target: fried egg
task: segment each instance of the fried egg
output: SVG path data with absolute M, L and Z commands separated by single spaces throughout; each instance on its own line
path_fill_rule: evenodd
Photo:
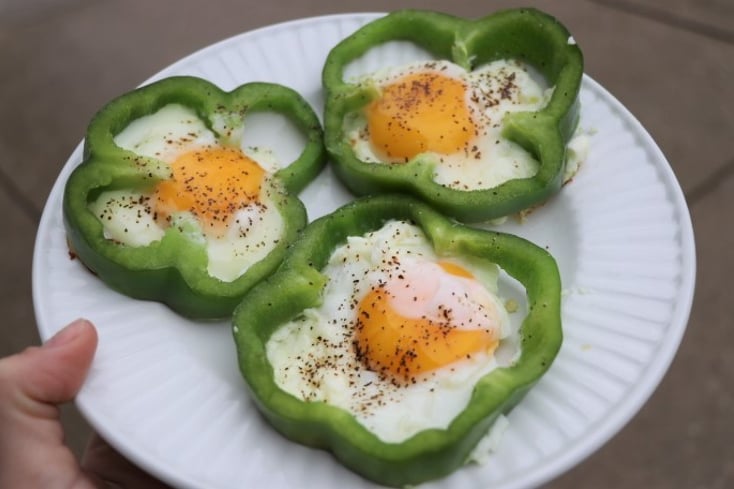
M 306 309 L 300 317 L 280 327 L 271 337 L 266 346 L 268 360 L 273 368 L 275 381 L 285 391 L 305 401 L 322 401 L 347 410 L 365 427 L 385 442 L 400 442 L 425 429 L 446 427 L 467 405 L 476 381 L 495 368 L 512 363 L 519 354 L 519 347 L 510 355 L 495 355 L 499 345 L 519 334 L 496 292 L 499 271 L 497 266 L 480 259 L 438 256 L 419 227 L 403 221 L 390 221 L 380 229 L 362 236 L 351 237 L 334 251 L 322 273 L 328 278 L 319 307 Z
M 508 112 L 541 110 L 548 102 L 553 92 L 527 65 L 515 60 L 497 60 L 469 72 L 448 60 L 415 62 L 383 70 L 371 75 L 361 77 L 355 81 L 375 90 L 378 95 L 363 110 L 349 114 L 345 119 L 344 130 L 356 156 L 364 162 L 399 164 L 418 159 L 434 166 L 434 182 L 459 190 L 474 190 L 492 188 L 508 180 L 531 177 L 538 172 L 538 162 L 519 145 L 501 136 L 503 118 Z
M 103 223 L 106 238 L 131 246 L 145 246 L 162 239 L 169 227 L 176 226 L 185 231 L 191 240 L 206 247 L 208 258 L 208 274 L 228 283 L 242 275 L 250 266 L 264 258 L 277 245 L 284 228 L 284 222 L 273 200 L 277 190 L 272 178 L 279 165 L 273 154 L 260 148 L 241 148 L 237 145 L 223 144 L 214 132 L 205 125 L 192 109 L 176 104 L 168 104 L 152 114 L 136 119 L 113 138 L 117 146 L 162 164 L 156 175 L 165 177 L 147 192 L 119 189 L 105 191 L 90 205 L 90 209 Z M 236 142 L 242 137 L 239 130 L 226 132 L 228 141 Z M 225 119 L 214 119 L 214 128 L 224 132 Z

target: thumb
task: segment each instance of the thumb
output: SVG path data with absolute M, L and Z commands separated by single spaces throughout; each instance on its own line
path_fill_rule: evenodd
M 97 334 L 92 324 L 85 320 L 77 320 L 62 330 L 42 346 L 29 348 L 18 354 L 0 360 L 0 456 L 0 487 L 93 487 L 91 483 L 80 469 L 76 459 L 63 442 L 63 433 L 58 418 L 57 404 L 71 400 L 78 392 L 86 376 L 97 346 Z
M 88 320 L 78 319 L 64 328 L 39 348 L 31 348 L 11 358 L 11 375 L 20 391 L 30 399 L 44 403 L 57 404 L 72 400 L 79 390 L 87 374 L 97 346 L 97 332 Z

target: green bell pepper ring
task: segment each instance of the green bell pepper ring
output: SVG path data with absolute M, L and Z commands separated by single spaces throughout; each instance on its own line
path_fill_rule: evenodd
M 287 246 L 307 223 L 306 208 L 295 195 L 319 173 L 325 162 L 321 127 L 316 115 L 304 99 L 293 90 L 279 85 L 264 83 L 248 83 L 226 93 L 205 80 L 192 77 L 171 77 L 130 92 L 110 102 L 97 113 L 88 126 L 85 142 L 83 162 L 72 172 L 66 184 L 63 200 L 63 214 L 70 248 L 87 267 L 113 288 L 131 297 L 159 301 L 186 317 L 210 319 L 228 317 L 245 292 L 275 269 L 284 256 Z M 104 191 L 117 189 L 150 192 L 158 182 L 170 178 L 172 170 L 165 162 L 124 149 L 117 145 L 114 138 L 135 120 L 154 113 L 171 103 L 193 110 L 222 147 L 238 147 L 244 116 L 257 112 L 277 112 L 289 119 L 306 138 L 305 146 L 297 159 L 273 174 L 271 198 L 284 222 L 282 235 L 270 252 L 234 280 L 227 282 L 207 274 L 207 253 L 190 222 L 167 226 L 161 239 L 142 246 L 129 246 L 106 237 L 103 223 L 90 209 L 90 205 Z
M 393 195 L 362 198 L 309 224 L 295 243 L 278 271 L 249 292 L 235 311 L 233 318 L 233 328 L 241 372 L 258 408 L 275 428 L 289 439 L 306 445 L 329 450 L 346 466 L 370 480 L 392 486 L 406 486 L 445 476 L 464 464 L 473 450 L 500 414 L 509 411 L 547 370 L 559 350 L 562 339 L 560 312 L 561 283 L 556 261 L 545 250 L 521 238 L 503 233 L 474 229 L 450 220 L 427 205 L 410 197 Z M 280 388 L 274 377 L 274 370 L 267 356 L 267 344 L 272 335 L 284 324 L 296 318 L 306 309 L 318 306 L 322 300 L 322 291 L 328 279 L 321 272 L 334 250 L 351 236 L 360 236 L 380 228 L 389 220 L 406 220 L 421 228 L 439 257 L 464 256 L 490 260 L 525 286 L 529 311 L 520 328 L 521 354 L 512 366 L 495 369 L 483 376 L 475 386 L 468 404 L 451 422 L 447 429 L 426 429 L 401 442 L 391 443 L 384 442 L 362 425 L 348 411 L 323 402 L 306 402 Z
M 562 187 L 565 164 L 566 145 L 577 126 L 579 114 L 578 96 L 583 73 L 583 55 L 565 27 L 552 17 L 537 10 L 525 8 L 501 11 L 477 20 L 467 20 L 435 12 L 410 10 L 398 11 L 367 24 L 342 41 L 330 51 L 321 75 L 326 95 L 324 122 L 326 147 L 335 165 L 335 172 L 350 190 L 359 195 L 389 192 L 410 193 L 428 202 L 446 214 L 465 222 L 478 222 L 506 216 L 544 202 Z M 360 160 L 346 137 L 345 118 L 365 108 L 379 93 L 373 86 L 344 82 L 345 67 L 373 47 L 389 41 L 409 41 L 427 50 L 438 59 L 448 60 L 469 71 L 488 62 L 505 59 L 520 60 L 537 69 L 554 89 L 548 104 L 540 110 L 507 113 L 503 120 L 502 136 L 524 148 L 539 164 L 538 172 L 532 177 L 512 179 L 493 187 L 470 190 L 452 188 L 435 182 L 433 167 L 423 162 L 420 154 L 406 163 L 376 164 Z

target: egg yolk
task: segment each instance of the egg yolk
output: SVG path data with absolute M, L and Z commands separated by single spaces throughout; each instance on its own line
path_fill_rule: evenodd
M 170 164 L 173 175 L 171 179 L 162 181 L 157 185 L 153 199 L 158 219 L 169 219 L 173 212 L 189 211 L 202 222 L 205 232 L 220 236 L 226 228 L 229 218 L 239 210 L 258 200 L 264 171 L 255 161 L 244 155 L 241 150 L 234 148 L 215 147 L 194 150 L 180 155 Z
M 389 287 L 381 286 L 371 290 L 359 303 L 359 318 L 356 329 L 355 345 L 357 356 L 368 368 L 397 383 L 413 382 L 417 376 L 446 366 L 479 352 L 493 353 L 499 341 L 492 329 L 480 324 L 471 329 L 457 328 L 452 319 L 452 311 L 450 305 L 440 306 L 433 319 L 424 314 L 417 317 L 406 317 L 391 307 Z M 464 278 L 473 279 L 472 274 L 456 264 L 440 261 L 440 266 L 446 273 Z M 421 300 L 415 296 L 414 301 Z
M 433 152 L 443 154 L 450 154 L 465 150 L 477 131 L 472 116 L 466 102 L 466 85 L 460 80 L 449 77 L 437 72 L 425 72 L 406 75 L 382 89 L 381 97 L 370 103 L 366 109 L 367 125 L 371 142 L 375 151 L 389 162 L 406 162 L 422 152 Z

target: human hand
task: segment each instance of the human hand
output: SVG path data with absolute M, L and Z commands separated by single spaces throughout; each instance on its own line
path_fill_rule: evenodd
M 0 488 L 44 488 L 79 489 L 116 487 L 121 488 L 150 489 L 167 487 L 127 461 L 98 436 L 93 436 L 80 464 L 64 442 L 63 430 L 60 422 L 58 405 L 72 400 L 79 391 L 91 364 L 97 344 L 97 332 L 89 321 L 77 319 L 40 347 L 31 347 L 21 353 L 0 359 Z

